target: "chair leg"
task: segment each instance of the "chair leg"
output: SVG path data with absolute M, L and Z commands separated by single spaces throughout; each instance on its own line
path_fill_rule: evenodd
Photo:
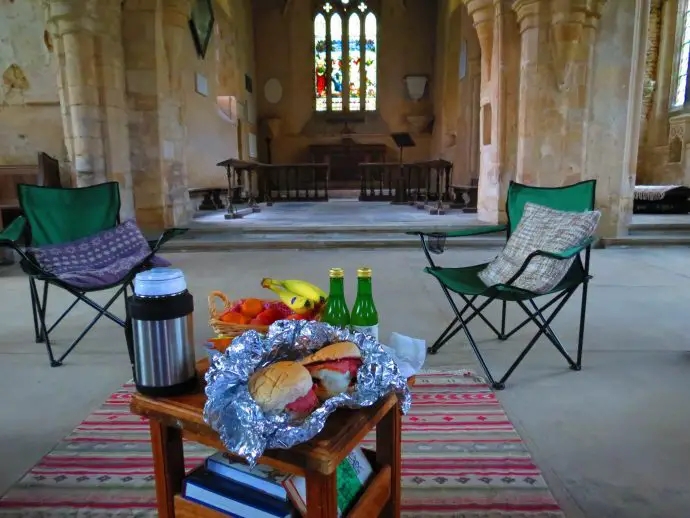
M 29 287 L 31 303 L 34 328 L 35 336 L 35 343 L 41 343 L 42 339 L 40 333 L 40 327 L 37 309 L 37 301 L 35 284 L 35 280 L 31 276 L 29 279 Z
M 503 383 L 497 383 L 494 379 L 476 343 L 467 326 L 467 322 L 462 319 L 462 314 L 458 309 L 447 288 L 439 281 L 440 285 L 450 304 L 452 309 L 455 314 L 460 326 L 464 332 L 472 349 L 480 364 L 491 386 L 497 390 L 501 390 L 505 387 Z M 493 300 L 494 299 L 488 299 L 484 305 L 480 307 L 480 310 Z M 477 309 L 472 316 L 473 318 L 477 313 Z
M 542 334 L 545 334 L 550 327 L 551 323 L 574 292 L 570 291 L 563 298 L 554 311 L 544 320 L 544 324 L 541 324 L 538 319 L 527 310 L 528 314 L 530 314 L 532 321 L 536 324 L 539 329 L 535 335 L 504 375 L 499 382 L 499 384 L 504 384 L 516 368 L 522 361 L 536 343 Z M 521 303 L 521 307 L 526 310 L 527 309 L 525 305 Z M 561 352 L 569 358 L 563 349 Z
M 124 284 L 102 308 L 99 307 L 82 294 L 79 298 L 93 307 L 97 307 L 98 314 L 74 341 L 67 350 L 58 360 L 58 364 L 62 364 L 62 362 L 71 352 L 83 338 L 100 319 L 102 317 L 111 315 L 108 309 L 117 299 L 122 294 L 126 287 Z
M 518 303 L 522 308 L 533 320 L 533 321 L 566 360 L 571 368 L 574 368 L 575 363 L 565 349 L 565 348 L 548 323 L 532 299 L 530 302 L 535 311 L 532 314 L 522 301 L 518 302 Z M 556 315 L 559 311 L 555 311 Z
M 39 333 L 41 340 L 45 342 L 46 348 L 48 353 L 50 365 L 52 367 L 56 367 L 62 364 L 60 361 L 56 361 L 53 353 L 52 346 L 50 342 L 49 334 L 45 322 L 45 315 L 46 309 L 45 302 L 47 299 L 47 289 L 44 285 L 44 295 L 43 299 L 44 303 L 43 306 L 40 301 L 36 284 L 34 279 L 32 277 L 30 284 L 30 288 L 32 291 L 34 300 L 36 301 L 36 310 L 40 326 Z
M 492 299 L 488 299 L 477 308 L 473 304 L 477 297 L 475 294 L 468 302 L 467 298 L 463 297 L 467 303 L 460 313 L 461 317 L 470 308 L 474 309 L 474 312 L 464 320 L 464 323 L 459 323 L 457 318 L 457 316 L 435 342 L 432 346 L 427 349 L 428 354 L 436 354 L 440 348 L 457 334 L 461 329 L 463 325 L 469 324 L 475 317 L 479 316 L 483 318 L 481 311 L 491 303 Z M 454 324 L 457 324 L 456 328 L 451 332 L 449 332 Z
M 508 301 L 503 300 L 502 303 L 501 332 L 498 336 L 499 340 L 505 341 L 507 338 L 505 331 L 506 324 L 507 302 Z
M 580 325 L 578 337 L 578 345 L 576 362 L 574 366 L 571 366 L 572 369 L 577 371 L 581 370 L 582 362 L 583 345 L 585 324 L 586 309 L 587 301 L 588 283 L 588 279 L 585 279 L 582 286 L 582 298 L 581 302 Z

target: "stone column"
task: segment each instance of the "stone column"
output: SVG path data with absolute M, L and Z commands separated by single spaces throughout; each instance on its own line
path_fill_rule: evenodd
M 189 197 L 187 190 L 187 177 L 185 169 L 185 132 L 184 121 L 180 119 L 183 112 L 183 93 L 181 65 L 183 58 L 181 54 L 182 45 L 189 36 L 189 28 L 188 21 L 191 10 L 191 0 L 163 0 L 162 24 L 163 30 L 163 40 L 168 71 L 167 81 L 161 81 L 159 92 L 159 112 L 161 137 L 164 151 L 161 162 L 164 188 L 167 193 L 166 206 L 166 222 L 172 225 L 179 224 L 186 220 Z
M 121 0 L 99 0 L 99 18 L 102 25 L 99 42 L 100 52 L 96 53 L 96 70 L 100 83 L 100 92 L 104 146 L 107 180 L 119 182 L 122 207 L 121 219 L 135 217 L 130 155 L 128 119 L 126 93 L 124 55 L 122 37 L 122 13 Z
M 521 56 L 518 133 L 517 180 L 524 183 L 546 186 L 560 186 L 578 182 L 584 178 L 584 155 L 589 77 L 595 39 L 595 30 L 604 0 L 516 0 L 514 6 L 521 33 Z
M 514 176 L 515 160 L 514 132 L 517 96 L 515 90 L 517 83 L 517 67 L 519 63 L 517 51 L 518 35 L 515 17 L 507 0 L 466 0 L 467 9 L 474 22 L 481 50 L 480 125 L 480 152 L 478 202 L 478 216 L 480 220 L 494 223 L 505 220 L 505 195 L 510 179 Z
M 122 27 L 126 70 L 130 136 L 130 146 L 137 219 L 141 227 L 154 228 L 182 224 L 187 220 L 187 186 L 185 168 L 182 75 L 182 47 L 189 38 L 188 19 L 190 8 L 190 0 L 143 0 L 135 3 L 125 2 Z
M 60 99 L 64 118 L 65 136 L 73 182 L 77 186 L 88 186 L 106 181 L 105 166 L 99 97 L 95 60 L 95 38 L 97 25 L 93 5 L 84 0 L 52 0 L 48 5 L 48 19 L 58 51 Z
M 641 118 L 647 27 L 651 0 L 631 0 L 624 2 L 609 2 L 604 6 L 599 33 L 595 47 L 588 98 L 589 112 L 587 120 L 588 136 L 585 148 L 586 173 L 584 178 L 597 178 L 597 207 L 603 212 L 597 234 L 608 237 L 625 235 L 631 218 Z
M 47 15 L 58 57 L 58 85 L 65 138 L 73 184 L 77 186 L 86 186 L 109 181 L 119 181 L 122 203 L 121 218 L 133 217 L 133 206 L 126 109 L 121 32 L 121 0 L 51 0 L 47 5 Z

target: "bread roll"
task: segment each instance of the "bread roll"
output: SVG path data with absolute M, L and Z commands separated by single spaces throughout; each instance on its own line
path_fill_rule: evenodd
M 250 394 L 264 412 L 281 411 L 289 404 L 308 394 L 312 388 L 313 382 L 309 371 L 303 366 L 296 362 L 290 361 L 280 361 L 256 372 L 250 377 L 248 386 Z

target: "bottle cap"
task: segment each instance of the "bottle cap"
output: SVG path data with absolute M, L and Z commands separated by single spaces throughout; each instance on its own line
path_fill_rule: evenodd
M 136 275 L 134 281 L 134 291 L 137 296 L 142 297 L 156 297 L 173 295 L 183 292 L 187 289 L 185 278 L 181 270 L 173 268 L 154 268 L 147 271 L 141 272 Z
M 371 278 L 372 276 L 372 269 L 369 267 L 361 267 L 357 269 L 357 276 L 360 278 Z
M 331 268 L 329 271 L 329 277 L 332 278 L 343 278 L 344 276 L 344 270 L 341 268 Z

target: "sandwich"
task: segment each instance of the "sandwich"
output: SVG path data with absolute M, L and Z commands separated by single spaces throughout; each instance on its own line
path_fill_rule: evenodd
M 267 367 L 256 372 L 250 377 L 248 388 L 251 396 L 265 413 L 280 412 L 285 411 L 293 418 L 298 419 L 306 417 L 320 404 L 314 390 L 315 386 L 308 369 L 296 362 L 290 361 L 281 361 L 272 364 Z
M 344 392 L 352 392 L 356 383 L 358 370 L 362 363 L 360 350 L 356 344 L 347 341 L 332 344 L 325 347 L 301 360 L 300 363 L 306 367 L 316 383 L 316 394 L 321 401 L 328 399 Z

